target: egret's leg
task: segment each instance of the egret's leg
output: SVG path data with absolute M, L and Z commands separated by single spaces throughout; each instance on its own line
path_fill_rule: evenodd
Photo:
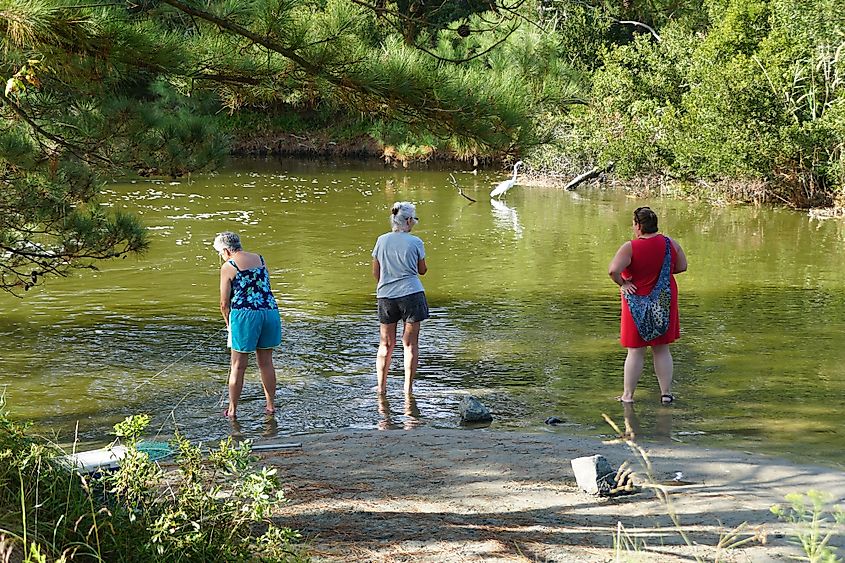
M 378 394 L 386 394 L 387 376 L 393 351 L 396 344 L 396 335 L 397 323 L 380 324 L 380 340 L 376 363 L 377 375 L 377 390 Z
M 421 322 L 405 322 L 404 324 L 403 335 L 405 380 L 405 384 L 404 388 L 406 395 L 411 394 L 414 380 L 417 369 L 419 356 L 419 347 L 418 342 Z

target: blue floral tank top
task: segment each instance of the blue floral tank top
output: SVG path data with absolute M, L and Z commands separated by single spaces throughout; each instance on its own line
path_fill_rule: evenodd
M 231 309 L 248 309 L 255 310 L 278 309 L 277 304 L 270 287 L 269 275 L 262 256 L 260 256 L 262 266 L 241 271 L 232 259 L 228 261 L 236 268 L 237 272 L 232 282 L 231 291 Z

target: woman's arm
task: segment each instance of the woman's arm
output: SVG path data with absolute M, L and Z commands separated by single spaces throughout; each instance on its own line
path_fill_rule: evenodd
M 376 281 L 380 281 L 380 264 L 378 260 L 374 258 L 372 262 L 372 274 Z
M 670 239 L 672 244 L 675 249 L 676 253 L 676 260 L 675 267 L 672 273 L 681 273 L 686 271 L 688 266 L 687 259 L 683 250 L 679 244 L 673 239 Z
M 623 279 L 622 272 L 631 264 L 632 249 L 630 240 L 621 246 L 612 260 L 608 269 L 608 273 L 611 278 L 620 287 L 623 294 L 631 294 L 636 292 L 636 287 L 631 281 Z
M 225 323 L 228 329 L 229 323 L 229 315 L 231 308 L 231 285 L 234 277 L 233 270 L 235 269 L 226 263 L 221 267 L 220 276 L 220 309 Z
M 427 265 L 425 259 L 425 253 L 424 244 L 421 239 L 415 237 L 415 242 L 417 245 L 417 254 L 418 258 L 417 269 L 419 275 L 425 275 L 427 271 Z

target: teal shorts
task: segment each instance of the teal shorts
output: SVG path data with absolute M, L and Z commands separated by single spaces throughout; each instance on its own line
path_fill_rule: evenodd
M 253 352 L 257 349 L 268 349 L 278 346 L 281 342 L 281 321 L 278 309 L 263 309 L 259 310 L 247 309 L 231 309 L 229 319 L 229 329 L 228 345 L 232 350 L 240 352 Z

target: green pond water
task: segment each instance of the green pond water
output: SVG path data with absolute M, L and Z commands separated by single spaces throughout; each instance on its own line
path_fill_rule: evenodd
M 102 204 L 137 212 L 150 228 L 151 248 L 147 255 L 102 264 L 99 272 L 84 271 L 28 292 L 23 300 L 3 294 L 0 327 L 6 351 L 0 358 L 0 382 L 14 418 L 33 420 L 37 430 L 66 442 L 106 443 L 111 425 L 132 413 L 150 413 L 154 431 L 168 437 L 175 427 L 192 438 L 209 441 L 232 434 L 248 438 L 277 437 L 347 428 L 457 427 L 459 398 L 469 391 L 493 410 L 495 429 L 611 435 L 602 415 L 636 426 L 642 439 L 727 447 L 843 467 L 845 457 L 845 223 L 818 222 L 791 210 L 712 206 L 669 199 L 632 200 L 619 191 L 591 189 L 571 193 L 553 189 L 516 187 L 498 204 L 486 195 L 507 174 L 454 172 L 459 184 L 477 203 L 463 199 L 449 181 L 448 171 L 398 171 L 371 164 L 279 161 L 240 161 L 218 174 L 171 182 L 141 180 L 107 185 Z M 618 245 L 631 237 L 631 210 L 645 203 L 657 210 L 663 231 L 682 242 L 689 260 L 689 272 L 679 275 L 682 338 L 674 346 L 677 405 L 661 408 L 656 382 L 648 362 L 631 411 L 612 400 L 620 393 L 625 350 L 618 345 L 619 294 L 605 270 Z M 240 231 L 246 248 L 266 256 L 283 317 L 284 341 L 275 358 L 279 376 L 278 415 L 271 421 L 262 416 L 263 400 L 254 362 L 248 372 L 239 422 L 234 428 L 221 414 L 229 359 L 217 305 L 219 259 L 209 243 L 220 230 Z M 389 205 L 398 200 L 414 200 L 420 221 L 414 232 L 425 241 L 429 273 L 423 279 L 433 316 L 422 329 L 420 370 L 413 405 L 403 400 L 400 350 L 395 354 L 387 404 L 376 401 L 374 363 L 378 337 L 370 254 L 375 238 L 388 229 Z M 564 420 L 561 426 L 543 424 L 550 415 Z

